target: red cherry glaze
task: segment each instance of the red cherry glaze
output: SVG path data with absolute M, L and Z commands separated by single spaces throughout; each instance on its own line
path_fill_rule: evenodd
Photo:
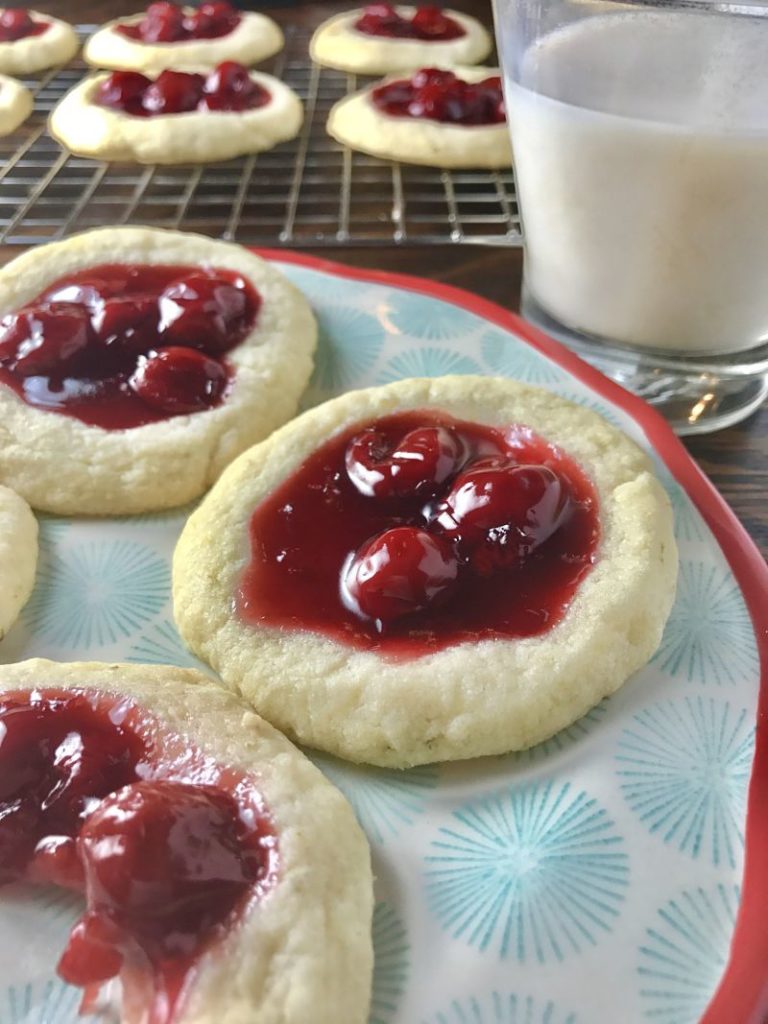
M 454 431 L 441 427 L 425 427 L 411 431 L 402 438 L 394 448 L 390 448 L 384 435 L 374 429 L 365 430 L 350 443 L 345 456 L 345 464 L 349 478 L 361 494 L 381 498 L 413 495 L 417 493 L 426 496 L 435 492 L 438 486 L 455 473 L 462 463 L 464 455 L 461 440 Z
M 354 427 L 330 439 L 253 512 L 250 525 L 251 556 L 236 595 L 238 613 L 246 623 L 314 631 L 359 649 L 373 649 L 391 657 L 414 658 L 464 641 L 540 635 L 563 617 L 580 583 L 594 562 L 599 536 L 596 494 L 584 472 L 564 453 L 519 425 L 499 430 L 455 419 L 443 413 L 425 410 L 394 415 Z M 402 464 L 419 468 L 411 476 L 394 473 L 397 452 L 421 450 L 425 457 Z
M 105 719 L 83 696 L 49 700 L 0 699 L 0 884 L 22 876 L 45 874 L 44 866 L 38 863 L 37 851 L 41 846 L 58 882 L 64 874 L 78 875 L 73 839 L 93 803 L 136 778 L 136 766 L 145 756 L 145 748 L 139 736 Z M 61 839 L 58 860 L 69 862 L 62 866 L 56 866 L 48 836 Z
M 161 349 L 149 356 L 140 358 L 139 365 L 129 382 L 133 391 L 149 406 L 170 415 L 176 415 L 197 412 L 217 404 L 227 385 L 227 374 L 220 363 L 195 350 L 182 347 L 170 347 Z
M 223 2 L 202 3 L 194 12 L 186 14 L 182 6 L 162 0 L 149 5 L 142 20 L 137 23 L 125 23 L 116 25 L 116 31 L 133 41 L 147 43 L 166 43 L 183 42 L 196 39 L 210 39 L 219 38 L 232 32 L 240 22 L 241 16 L 229 3 Z
M 400 15 L 392 5 L 385 3 L 376 3 L 366 7 L 361 16 L 353 25 L 356 30 L 368 35 L 425 41 L 447 41 L 462 37 L 466 34 L 464 28 L 454 19 L 443 13 L 439 7 L 432 5 L 419 7 L 411 18 Z
M 43 20 L 36 20 L 31 17 L 26 9 L 18 8 L 6 8 L 0 11 L 0 42 L 13 42 L 24 38 L 41 35 L 50 27 L 51 22 Z
M 200 74 L 165 70 L 154 81 L 136 72 L 115 71 L 102 81 L 95 92 L 94 100 L 96 104 L 133 116 L 144 117 L 165 116 L 206 109 L 218 111 L 241 112 L 259 108 L 271 102 L 271 92 L 253 80 L 247 68 L 233 60 L 221 64 L 206 76 Z
M 0 383 L 10 387 L 28 404 L 69 415 L 91 425 L 112 429 L 125 429 L 216 406 L 223 400 L 231 373 L 221 359 L 253 329 L 261 298 L 243 278 L 230 271 L 179 266 L 103 265 L 70 275 L 0 322 Z
M 461 125 L 491 125 L 504 123 L 506 119 L 500 76 L 493 76 L 476 83 L 468 83 L 457 77 L 453 72 L 436 69 L 425 68 L 414 73 L 410 79 L 391 82 L 375 88 L 371 94 L 372 103 L 379 109 L 390 116 L 420 118 Z
M 71 984 L 84 985 L 104 977 L 94 977 L 93 960 L 100 964 L 96 974 L 111 978 L 116 972 L 113 967 L 136 947 L 153 962 L 188 957 L 231 914 L 247 890 L 265 870 L 264 850 L 248 841 L 248 832 L 241 819 L 237 802 L 230 794 L 211 786 L 166 780 L 137 782 L 106 797 L 83 824 L 78 837 L 78 851 L 83 863 L 88 912 L 76 927 L 75 944 L 71 944 L 60 961 L 59 972 Z
M 93 991 L 101 983 L 121 973 L 126 1006 L 137 995 L 150 1005 L 145 1019 L 155 1024 L 169 1024 L 203 953 L 235 926 L 242 912 L 274 882 L 277 868 L 277 844 L 270 818 L 250 777 L 218 765 L 182 737 L 170 733 L 131 702 L 91 692 L 45 690 L 0 695 L 0 885 L 19 879 L 68 885 L 85 892 L 86 912 L 74 927 L 58 966 L 62 979 Z
M 451 545 L 439 537 L 413 526 L 400 526 L 385 531 L 364 545 L 350 560 L 342 578 L 343 599 L 351 610 L 373 621 L 378 631 L 396 619 L 430 608 L 447 599 L 457 583 L 459 564 Z

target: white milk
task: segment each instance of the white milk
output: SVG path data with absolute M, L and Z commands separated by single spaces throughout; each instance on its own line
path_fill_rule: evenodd
M 741 350 L 768 340 L 768 19 L 649 12 L 604 15 L 578 22 L 545 36 L 522 57 L 520 83 L 507 82 L 508 109 L 526 237 L 526 280 L 531 293 L 543 308 L 567 326 L 621 342 L 696 352 Z

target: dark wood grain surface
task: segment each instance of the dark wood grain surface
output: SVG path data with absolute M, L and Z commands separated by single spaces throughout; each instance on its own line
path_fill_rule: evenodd
M 415 274 L 471 290 L 512 310 L 518 310 L 522 264 L 521 249 L 464 245 L 420 247 L 387 245 L 377 248 L 316 249 L 307 251 L 355 266 Z M 714 434 L 685 440 L 688 450 L 726 498 L 764 554 L 768 553 L 768 407 L 764 407 L 740 425 Z M 144 5 L 136 0 L 112 0 L 108 5 L 101 0 L 47 0 L 34 5 L 76 23 L 98 22 L 142 9 Z M 359 4 L 322 3 L 298 4 L 287 0 L 282 4 L 240 3 L 244 7 L 257 8 L 282 23 L 299 21 L 310 28 L 340 9 L 348 9 Z M 490 24 L 490 6 L 486 0 L 451 0 L 451 6 L 472 13 Z M 2 247 L 0 257 L 4 261 L 19 252 L 18 248 Z

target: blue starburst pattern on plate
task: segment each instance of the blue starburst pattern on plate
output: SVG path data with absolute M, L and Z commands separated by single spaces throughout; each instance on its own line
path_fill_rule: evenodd
M 670 475 L 669 479 L 661 479 L 671 500 L 675 525 L 675 534 L 678 541 L 685 542 L 694 542 L 703 541 L 708 533 L 703 518 L 681 486 Z
M 697 1024 L 712 996 L 726 965 L 739 902 L 739 891 L 737 886 L 719 884 L 713 888 L 696 888 L 685 891 L 662 906 L 647 929 L 639 953 L 640 994 L 645 1018 L 661 1024 Z
M 566 379 L 564 372 L 525 344 L 508 335 L 497 332 L 486 332 L 481 339 L 480 348 L 483 359 L 493 374 L 512 378 L 532 384 L 539 385 L 559 383 Z
M 56 559 L 44 559 L 39 569 L 35 589 L 23 614 L 28 627 L 42 638 L 66 649 L 84 650 L 117 642 L 120 638 L 132 636 L 163 607 L 170 595 L 169 565 L 151 549 L 131 541 L 103 542 L 83 542 L 60 551 Z
M 656 474 L 670 498 L 674 518 L 676 539 L 680 542 L 697 542 L 706 540 L 709 535 L 703 519 L 697 508 L 660 457 L 651 452 L 651 457 L 654 464 Z
M 413 348 L 398 355 L 387 363 L 377 377 L 377 384 L 384 384 L 410 377 L 435 377 L 460 374 L 481 374 L 481 368 L 477 362 L 459 352 L 440 347 Z
M 477 321 L 471 314 L 449 303 L 438 301 L 429 301 L 417 293 L 398 292 L 394 303 L 387 304 L 387 320 L 396 333 L 425 341 L 441 341 L 458 340 L 477 330 Z
M 335 306 L 318 314 L 319 331 L 318 346 L 315 356 L 315 370 L 309 386 L 310 391 L 328 394 L 358 387 L 367 382 L 365 376 L 375 364 L 384 343 L 385 333 L 382 326 L 375 317 L 352 307 Z
M 184 645 L 172 621 L 167 619 L 159 623 L 154 624 L 131 646 L 127 661 L 136 663 L 167 664 L 210 672 L 208 666 L 198 660 Z
M 41 982 L 10 986 L 6 989 L 5 998 L 0 1005 L 0 1024 L 74 1024 L 79 1019 L 78 1010 L 82 994 L 81 990 L 52 979 Z
M 757 678 L 758 660 L 752 625 L 738 584 L 728 571 L 706 562 L 682 561 L 680 567 L 676 600 L 668 621 L 660 647 L 651 663 L 671 675 L 680 677 L 687 681 L 722 686 Z
M 439 1011 L 422 1021 L 422 1024 L 578 1024 L 575 1013 L 559 1010 L 553 1002 L 537 1000 L 530 996 L 523 996 L 513 993 L 503 995 L 495 990 L 486 996 L 453 1001 L 446 1009 Z
M 281 271 L 292 280 L 293 284 L 300 288 L 313 305 L 315 313 L 332 303 L 342 302 L 349 298 L 350 290 L 355 289 L 356 285 L 348 280 L 331 274 L 321 273 L 294 264 L 277 261 Z
M 369 1024 L 389 1024 L 396 1013 L 408 980 L 410 948 L 405 927 L 397 912 L 385 902 L 375 904 L 372 929 L 374 952 L 374 967 L 372 997 Z
M 309 751 L 312 760 L 331 782 L 339 788 L 349 801 L 360 824 L 370 841 L 381 844 L 396 836 L 406 827 L 410 826 L 423 811 L 425 802 L 438 781 L 438 771 L 433 765 L 422 766 L 408 770 L 391 770 L 347 764 L 329 756 Z
M 453 813 L 454 827 L 440 829 L 427 859 L 427 893 L 433 910 L 444 929 L 482 951 L 492 950 L 501 958 L 515 958 L 519 963 L 556 961 L 595 944 L 612 929 L 622 907 L 628 880 L 628 860 L 622 839 L 604 808 L 584 791 L 573 792 L 571 785 L 546 781 L 508 789 L 466 805 Z
M 594 727 L 604 717 L 609 703 L 605 700 L 593 708 L 578 720 L 548 739 L 526 750 L 520 751 L 507 756 L 521 762 L 539 762 L 567 749 L 588 736 Z
M 622 732 L 617 752 L 618 774 L 627 803 L 650 831 L 694 858 L 706 857 L 716 866 L 726 864 L 733 868 L 739 863 L 744 841 L 742 826 L 745 816 L 746 793 L 754 747 L 754 732 L 747 711 L 709 698 L 689 698 L 666 701 L 646 709 L 634 716 L 632 725 Z

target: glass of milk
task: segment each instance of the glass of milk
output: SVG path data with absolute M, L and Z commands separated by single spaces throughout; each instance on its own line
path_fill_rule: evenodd
M 704 432 L 736 422 L 758 407 L 768 391 L 768 6 L 672 2 L 581 0 L 495 0 L 495 14 L 525 245 L 523 313 L 615 379 L 659 407 L 681 433 Z

